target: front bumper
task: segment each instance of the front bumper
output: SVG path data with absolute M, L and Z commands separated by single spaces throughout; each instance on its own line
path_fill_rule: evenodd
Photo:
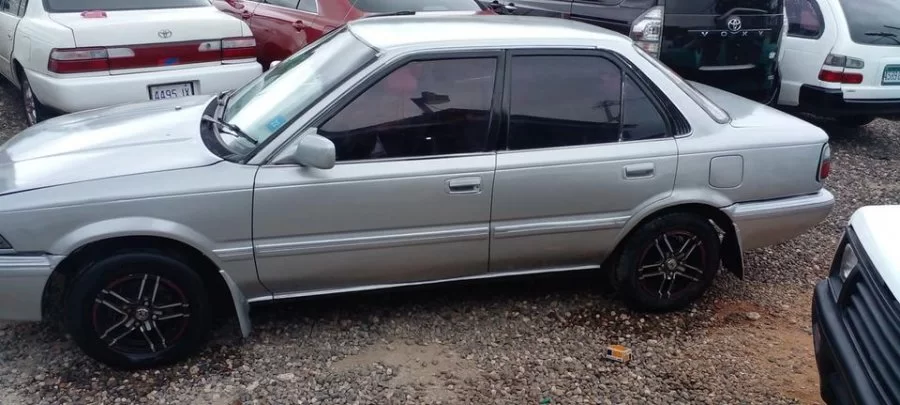
M 47 75 L 31 71 L 27 72 L 29 81 L 38 100 L 46 106 L 64 113 L 69 113 L 109 106 L 138 102 L 150 101 L 149 86 L 185 82 L 193 83 L 195 95 L 210 95 L 242 86 L 261 74 L 262 68 L 258 62 L 246 63 L 220 64 L 169 70 L 97 76 L 65 77 Z
M 843 321 L 836 299 L 837 294 L 831 287 L 833 280 L 827 279 L 819 282 L 815 289 L 812 306 L 812 325 L 814 337 L 815 354 L 820 380 L 820 390 L 822 398 L 828 405 L 845 404 L 860 404 L 873 405 L 885 403 L 878 395 L 858 354 Z M 883 344 L 893 344 L 893 340 L 885 340 Z
M 57 261 L 55 257 L 47 256 L 0 255 L 0 320 L 29 321 L 40 321 L 42 317 L 42 299 L 45 286 L 54 268 Z
M 830 117 L 863 115 L 864 116 L 894 116 L 900 114 L 900 98 L 890 99 L 846 99 L 842 90 L 838 89 L 829 89 L 807 85 L 803 85 L 800 90 L 798 109 L 803 111 L 822 116 Z
M 741 203 L 735 204 L 726 210 L 730 216 L 738 231 L 742 250 L 746 250 L 773 245 L 793 238 L 805 232 L 819 223 L 830 213 L 834 205 L 834 196 L 828 190 L 822 189 L 816 194 L 749 203 Z

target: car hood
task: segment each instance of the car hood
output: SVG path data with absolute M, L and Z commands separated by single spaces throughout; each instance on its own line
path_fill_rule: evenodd
M 206 148 L 200 136 L 200 118 L 205 107 L 212 99 L 206 95 L 184 99 L 148 102 L 91 110 L 54 118 L 22 131 L 0 147 L 0 195 L 40 188 L 112 177 L 209 165 L 222 160 Z
M 814 127 L 812 124 L 784 112 L 730 92 L 704 84 L 692 81 L 690 84 L 721 108 L 727 112 L 731 118 L 731 126 L 738 128 L 769 127 L 801 127 L 805 128 Z

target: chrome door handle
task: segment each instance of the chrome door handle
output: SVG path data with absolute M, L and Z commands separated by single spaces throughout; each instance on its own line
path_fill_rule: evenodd
M 451 194 L 473 194 L 481 192 L 482 181 L 480 177 L 464 177 L 460 178 L 451 179 L 446 181 L 447 192 Z
M 652 177 L 655 171 L 655 167 L 654 163 L 641 163 L 639 164 L 626 165 L 624 168 L 624 176 L 626 179 L 639 178 L 643 178 Z

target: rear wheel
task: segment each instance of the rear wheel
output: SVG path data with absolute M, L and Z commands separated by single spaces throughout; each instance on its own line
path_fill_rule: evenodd
M 73 338 L 86 354 L 99 361 L 116 368 L 128 369 L 147 368 L 174 362 L 190 356 L 201 348 L 207 339 L 210 317 L 207 291 L 200 276 L 185 264 L 159 251 L 141 251 L 133 250 L 120 252 L 91 264 L 76 277 L 66 297 L 66 326 Z
M 707 219 L 696 215 L 684 213 L 673 213 L 654 219 L 638 228 L 625 243 L 615 270 L 617 284 L 627 305 L 634 309 L 642 311 L 663 312 L 681 309 L 697 299 L 710 287 L 719 267 L 720 239 L 715 229 Z
M 28 126 L 32 126 L 50 117 L 46 107 L 37 99 L 24 72 L 20 72 L 20 84 L 24 110 L 26 117 L 26 122 Z
M 837 117 L 836 120 L 839 125 L 852 128 L 864 126 L 870 123 L 876 119 L 872 116 L 860 115 L 851 116 Z

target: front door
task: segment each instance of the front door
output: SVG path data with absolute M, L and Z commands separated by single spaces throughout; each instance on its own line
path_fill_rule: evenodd
M 796 107 L 799 103 L 800 88 L 805 84 L 815 84 L 819 83 L 818 75 L 836 40 L 836 23 L 833 17 L 833 13 L 825 1 L 821 7 L 817 0 L 785 0 L 788 22 L 788 32 L 783 44 L 783 58 L 780 65 L 781 81 L 781 88 L 779 98 L 779 104 Z
M 11 62 L 16 29 L 20 21 L 20 15 L 24 13 L 24 8 L 25 2 L 21 0 L 0 0 L 0 74 L 11 80 L 13 79 Z
M 336 145 L 337 165 L 328 171 L 287 165 L 261 167 L 257 178 L 254 199 L 254 247 L 261 282 L 277 294 L 286 294 L 443 279 L 484 274 L 488 269 L 490 215 L 496 157 L 490 132 L 497 129 L 499 104 L 495 79 L 500 59 L 498 52 L 401 61 L 384 71 L 391 73 L 360 86 L 361 94 L 348 96 L 349 101 L 313 125 Z
M 629 73 L 630 69 L 600 51 L 520 51 L 512 54 L 508 74 L 508 130 L 505 150 L 498 152 L 492 216 L 491 271 L 502 272 L 598 265 L 613 249 L 617 236 L 633 214 L 645 205 L 671 195 L 674 184 L 677 155 L 676 144 L 658 105 L 645 91 L 647 85 Z

